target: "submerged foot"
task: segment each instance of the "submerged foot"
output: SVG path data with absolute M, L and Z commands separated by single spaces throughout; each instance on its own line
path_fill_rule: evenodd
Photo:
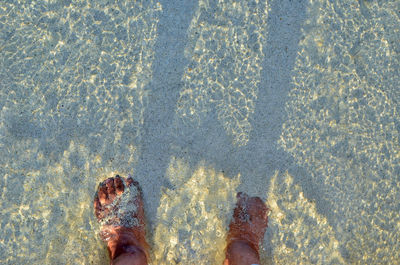
M 250 197 L 244 193 L 238 193 L 237 196 L 238 200 L 233 215 L 233 219 L 229 226 L 229 231 L 227 239 L 226 259 L 224 264 L 255 264 L 259 263 L 259 246 L 264 236 L 267 227 L 268 219 L 267 215 L 269 210 L 264 203 L 259 197 Z
M 95 214 L 101 226 L 101 230 L 100 235 L 102 240 L 106 242 L 112 264 L 142 264 L 146 264 L 148 259 L 148 251 L 149 247 L 145 239 L 145 219 L 143 205 L 142 192 L 138 183 L 131 178 L 125 179 L 117 175 L 115 178 L 110 178 L 99 184 L 98 190 L 94 199 L 94 204 Z M 128 261 L 133 260 L 140 261 L 137 263 Z

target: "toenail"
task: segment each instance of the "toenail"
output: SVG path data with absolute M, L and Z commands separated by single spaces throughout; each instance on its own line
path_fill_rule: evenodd
M 110 178 L 106 180 L 105 183 L 106 184 L 108 184 L 112 182 L 113 180 Z
M 135 183 L 134 182 L 134 181 L 132 177 L 130 175 L 127 179 L 127 183 L 129 187 L 130 186 Z

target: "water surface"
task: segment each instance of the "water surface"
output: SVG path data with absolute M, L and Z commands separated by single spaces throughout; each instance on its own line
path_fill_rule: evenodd
M 0 166 L 1 209 L 0 264 L 108 264 L 107 251 L 97 235 L 99 228 L 93 214 L 92 201 L 97 183 L 116 174 L 133 175 L 143 186 L 153 264 L 220 264 L 224 258 L 225 238 L 237 191 L 264 198 L 271 209 L 270 222 L 261 250 L 262 261 L 266 264 L 394 264 L 400 260 L 400 203 L 399 91 L 400 35 L 400 1 L 339 1 L 315 0 L 296 2 L 288 0 L 221 1 L 199 0 L 173 3 L 169 1 L 58 1 L 24 2 L 8 1 L 0 4 Z

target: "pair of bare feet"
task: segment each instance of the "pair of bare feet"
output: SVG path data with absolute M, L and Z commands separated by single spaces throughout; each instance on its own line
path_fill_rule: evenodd
M 108 179 L 100 184 L 94 200 L 95 215 L 102 226 L 100 234 L 102 239 L 107 243 L 111 264 L 126 265 L 141 265 L 148 264 L 149 256 L 149 246 L 146 241 L 145 236 L 145 221 L 142 192 L 138 183 L 131 178 L 125 179 L 118 176 Z M 260 264 L 259 251 L 259 245 L 264 235 L 267 225 L 268 219 L 267 215 L 268 209 L 260 198 L 256 197 L 250 197 L 244 193 L 237 193 L 237 202 L 229 228 L 227 239 L 226 258 L 223 265 L 241 265 Z

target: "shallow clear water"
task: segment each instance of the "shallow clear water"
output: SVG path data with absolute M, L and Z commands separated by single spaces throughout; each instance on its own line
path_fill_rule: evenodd
M 338 1 L 316 0 L 294 2 L 289 0 L 255 1 L 125 1 L 103 1 L 79 1 L 1 2 L 0 7 L 0 184 L 1 191 L 0 264 L 108 264 L 107 251 L 98 236 L 99 227 L 93 215 L 92 202 L 96 186 L 102 180 L 116 174 L 133 175 L 143 187 L 148 225 L 148 239 L 152 248 L 152 264 L 220 264 L 224 258 L 225 238 L 237 191 L 264 198 L 271 209 L 269 225 L 261 250 L 262 262 L 268 264 L 396 264 L 400 259 L 400 183 L 399 107 L 400 97 L 400 1 Z

